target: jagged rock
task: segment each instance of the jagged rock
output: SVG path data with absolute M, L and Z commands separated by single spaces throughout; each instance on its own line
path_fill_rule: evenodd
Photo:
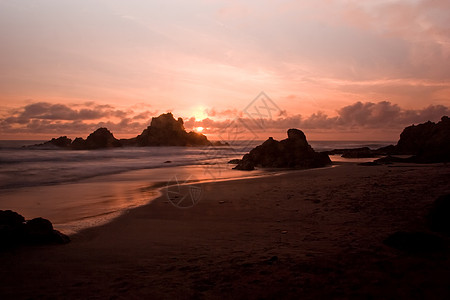
M 166 113 L 152 119 L 151 124 L 138 136 L 134 139 L 130 140 L 127 144 L 134 144 L 137 146 L 207 146 L 211 144 L 203 134 L 192 132 L 187 133 L 184 128 L 183 122 L 182 118 L 174 119 L 172 113 Z
M 141 134 L 136 137 L 128 139 L 116 139 L 110 131 L 106 128 L 99 128 L 88 136 L 86 140 L 79 137 L 72 141 L 66 137 L 61 137 L 41 144 L 27 147 L 31 149 L 36 148 L 61 148 L 79 150 L 84 150 L 108 148 L 127 146 L 208 146 L 212 145 L 205 135 L 198 133 L 185 131 L 182 118 L 174 119 L 172 113 L 168 113 L 152 118 L 151 125 L 146 128 Z M 229 144 L 220 142 L 213 144 L 217 146 L 226 146 Z
M 396 150 L 397 154 L 410 154 L 415 155 L 415 161 L 423 163 L 444 162 L 450 162 L 450 120 L 447 116 L 443 116 L 440 122 L 436 123 L 428 121 L 428 122 L 422 124 L 409 126 L 404 129 L 396 146 Z
M 289 129 L 287 133 L 289 138 L 281 141 L 276 141 L 271 137 L 262 144 L 253 149 L 243 157 L 241 161 L 234 169 L 243 170 L 252 170 L 255 166 L 269 168 L 309 168 L 322 167 L 331 164 L 331 161 L 326 154 L 315 152 L 308 143 L 304 134 L 301 130 L 295 129 Z
M 62 136 L 58 138 L 53 138 L 49 141 L 31 146 L 25 147 L 28 148 L 49 149 L 56 148 L 70 148 L 72 141 L 71 139 L 66 136 Z
M 41 218 L 37 218 L 27 221 L 25 221 L 24 217 L 17 213 L 10 210 L 0 211 L 0 248 L 4 248 L 11 247 L 23 244 L 42 244 L 55 243 L 62 244 L 67 243 L 71 240 L 69 237 L 54 229 L 52 223 L 48 220 Z
M 434 202 L 432 207 L 428 216 L 428 222 L 431 230 L 449 235 L 450 235 L 450 193 L 445 195 L 441 196 Z
M 99 128 L 88 136 L 85 142 L 85 149 L 92 149 L 107 148 L 120 147 L 122 146 L 119 140 L 115 138 L 111 132 L 106 128 Z

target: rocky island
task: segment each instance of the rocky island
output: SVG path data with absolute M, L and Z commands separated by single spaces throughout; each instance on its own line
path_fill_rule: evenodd
M 191 131 L 187 132 L 184 127 L 184 123 L 182 118 L 175 119 L 172 113 L 168 112 L 157 117 L 153 117 L 151 123 L 141 134 L 136 137 L 128 139 L 118 139 L 106 128 L 99 128 L 92 133 L 85 139 L 78 137 L 73 141 L 65 135 L 58 138 L 54 138 L 47 142 L 29 147 L 33 149 L 59 149 L 84 150 L 100 149 L 122 147 L 171 146 L 206 146 L 213 145 L 205 135 Z

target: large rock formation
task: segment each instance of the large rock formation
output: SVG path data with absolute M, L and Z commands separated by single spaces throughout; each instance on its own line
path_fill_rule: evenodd
M 76 138 L 71 145 L 71 149 L 93 149 L 108 148 L 121 147 L 122 145 L 120 141 L 114 137 L 112 133 L 106 128 L 99 128 L 89 135 L 86 140 L 80 138 Z
M 65 136 L 63 136 L 41 144 L 27 147 L 33 149 L 64 149 L 85 150 L 109 148 L 128 146 L 207 146 L 212 145 L 205 135 L 193 132 L 186 132 L 184 127 L 182 118 L 174 119 L 172 113 L 166 113 L 152 119 L 151 124 L 138 136 L 134 138 L 117 140 L 114 136 L 107 128 L 99 128 L 88 136 L 86 140 L 80 137 L 77 138 L 73 141 Z M 225 144 L 214 144 L 221 147 Z
M 295 129 L 289 129 L 287 133 L 288 138 L 281 141 L 277 141 L 272 138 L 270 138 L 260 145 L 253 149 L 247 154 L 244 155 L 242 159 L 234 169 L 243 170 L 252 170 L 256 167 L 273 168 L 311 168 L 322 167 L 331 164 L 331 161 L 326 154 L 315 152 L 308 143 L 304 134 L 301 130 Z
M 64 244 L 70 241 L 69 237 L 54 229 L 52 224 L 49 220 L 41 218 L 37 218 L 27 221 L 26 221 L 24 217 L 17 213 L 10 210 L 0 210 L 0 249 L 11 247 L 23 244 Z
M 447 116 L 443 116 L 440 122 L 436 123 L 430 121 L 417 125 L 412 125 L 404 129 L 396 146 L 392 145 L 373 150 L 368 148 L 342 149 L 336 149 L 322 153 L 330 155 L 341 154 L 342 157 L 353 158 L 384 156 L 388 155 L 388 157 L 379 159 L 371 163 L 364 163 L 364 165 L 377 165 L 396 162 L 423 163 L 450 162 L 450 120 Z M 413 155 L 409 158 L 403 158 L 393 157 L 389 155 Z
M 396 146 L 396 154 L 410 154 L 415 155 L 415 162 L 446 162 L 450 161 L 450 120 L 447 116 L 443 116 L 440 122 L 436 123 L 428 121 L 428 122 L 422 124 L 409 126 L 404 129 Z
M 182 118 L 175 119 L 171 112 L 152 118 L 151 124 L 137 137 L 125 142 L 130 145 L 143 146 L 206 146 L 211 144 L 203 134 L 192 132 L 186 132 Z

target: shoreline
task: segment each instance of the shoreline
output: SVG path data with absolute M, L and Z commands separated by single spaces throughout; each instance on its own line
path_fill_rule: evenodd
M 382 241 L 395 231 L 427 231 L 425 216 L 432 202 L 439 196 L 450 191 L 448 180 L 450 169 L 448 165 L 434 163 L 427 168 L 408 163 L 401 167 L 379 166 L 372 167 L 345 164 L 339 167 L 242 180 L 205 183 L 203 199 L 190 209 L 177 209 L 167 202 L 163 195 L 146 205 L 132 209 L 107 224 L 83 230 L 72 237 L 72 243 L 64 245 L 26 247 L 1 253 L 0 296 L 4 299 L 25 299 L 31 296 L 45 298 L 109 298 L 113 297 L 171 299 L 249 299 L 272 298 L 296 299 L 339 298 L 414 298 L 418 293 L 425 298 L 444 299 L 449 296 L 450 256 L 448 252 L 415 256 L 386 246 Z

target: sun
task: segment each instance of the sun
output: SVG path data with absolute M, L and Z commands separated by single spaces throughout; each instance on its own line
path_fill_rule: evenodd
M 205 129 L 204 128 L 200 126 L 201 127 L 195 127 L 194 129 L 195 131 L 200 133 L 201 132 Z

